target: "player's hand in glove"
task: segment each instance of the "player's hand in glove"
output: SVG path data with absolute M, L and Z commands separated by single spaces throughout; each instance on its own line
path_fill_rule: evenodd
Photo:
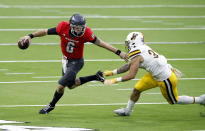
M 112 79 L 109 79 L 104 81 L 105 86 L 106 85 L 110 85 L 114 84 L 118 82 L 116 78 Z
M 104 72 L 104 76 L 111 76 L 117 74 L 117 69 L 113 70 L 112 71 L 110 70 L 105 70 Z
M 114 75 L 113 71 L 107 70 L 104 71 L 104 76 L 110 76 Z

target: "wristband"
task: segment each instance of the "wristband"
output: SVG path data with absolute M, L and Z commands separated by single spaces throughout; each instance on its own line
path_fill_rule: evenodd
M 121 51 L 122 50 L 117 50 L 115 53 L 115 54 L 120 55 Z
M 27 35 L 30 36 L 31 39 L 34 38 L 34 35 L 32 34 Z
M 117 79 L 116 77 L 117 82 L 121 82 L 122 81 L 122 77 L 118 77 Z
M 117 73 L 117 69 L 113 70 L 113 75 L 116 75 Z

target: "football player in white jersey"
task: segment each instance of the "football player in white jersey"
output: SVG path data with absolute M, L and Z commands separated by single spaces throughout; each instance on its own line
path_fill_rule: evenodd
M 126 81 L 133 79 L 136 75 L 139 68 L 145 69 L 147 72 L 136 84 L 131 94 L 126 108 L 122 108 L 117 110 L 114 110 L 115 113 L 121 116 L 129 116 L 131 113 L 135 104 L 138 100 L 140 96 L 140 95 L 143 91 L 157 87 L 160 87 L 161 92 L 164 97 L 168 102 L 170 104 L 191 104 L 195 103 L 198 104 L 205 105 L 205 94 L 202 95 L 198 97 L 184 96 L 178 96 L 177 87 L 178 77 L 180 77 L 181 73 L 176 69 L 174 69 L 171 65 L 167 63 L 167 59 L 162 55 L 160 55 L 153 50 L 147 45 L 144 42 L 144 37 L 142 33 L 140 32 L 132 32 L 128 34 L 128 35 L 125 42 L 125 45 L 129 52 L 129 56 L 130 62 L 126 64 L 119 68 L 112 71 L 105 71 L 104 74 L 106 76 L 111 76 L 117 74 L 123 73 L 127 71 L 129 71 L 127 74 L 121 77 L 110 79 L 104 81 L 104 84 L 108 85 Z

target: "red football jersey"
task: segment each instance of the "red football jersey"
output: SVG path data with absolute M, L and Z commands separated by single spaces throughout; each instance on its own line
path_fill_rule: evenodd
M 61 49 L 63 54 L 67 57 L 71 59 L 79 59 L 83 57 L 83 55 L 84 43 L 93 41 L 95 38 L 95 36 L 90 28 L 86 27 L 85 31 L 83 35 L 84 36 L 72 38 L 69 36 L 70 24 L 71 23 L 63 21 L 59 23 L 56 29 L 57 32 L 61 39 Z

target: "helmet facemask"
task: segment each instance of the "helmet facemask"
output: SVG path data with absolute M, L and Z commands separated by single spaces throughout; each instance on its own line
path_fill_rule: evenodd
M 125 49 L 128 53 L 130 50 L 130 45 L 129 47 L 130 41 L 125 41 Z
M 87 26 L 83 25 L 76 25 L 70 24 L 71 29 L 71 33 L 75 36 L 77 37 L 81 37 L 85 32 L 85 27 Z M 80 33 L 79 31 L 79 33 L 74 30 L 77 28 L 82 28 L 81 31 Z

